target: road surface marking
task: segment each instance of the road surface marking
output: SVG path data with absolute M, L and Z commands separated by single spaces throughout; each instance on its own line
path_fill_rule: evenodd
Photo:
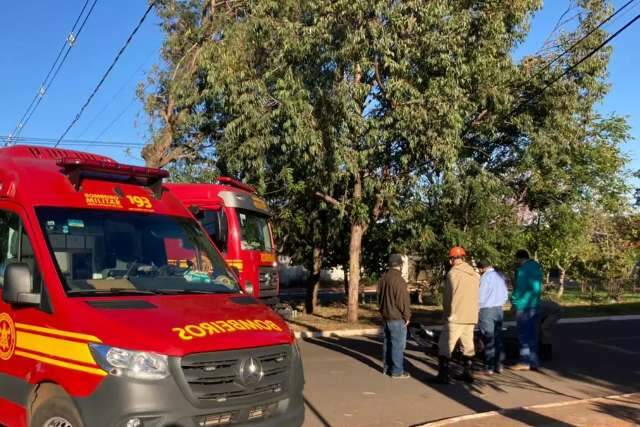
M 640 354 L 640 352 L 636 351 L 632 351 L 621 348 L 617 346 L 609 345 L 590 340 L 574 340 L 575 342 L 594 346 L 599 347 L 616 352 L 624 354 L 632 355 L 636 355 Z

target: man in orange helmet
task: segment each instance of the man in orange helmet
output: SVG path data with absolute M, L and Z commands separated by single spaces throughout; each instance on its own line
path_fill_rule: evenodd
M 437 381 L 446 385 L 451 381 L 449 371 L 449 362 L 453 351 L 459 339 L 462 346 L 464 360 L 464 369 L 461 379 L 469 383 L 473 382 L 472 370 L 472 359 L 475 354 L 474 341 L 474 328 L 478 321 L 480 276 L 465 260 L 466 253 L 463 248 L 456 246 L 449 251 L 449 261 L 452 267 L 446 277 L 443 302 L 444 325 L 439 342 L 439 369 Z

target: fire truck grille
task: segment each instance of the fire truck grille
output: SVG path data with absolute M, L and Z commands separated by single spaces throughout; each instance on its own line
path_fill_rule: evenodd
M 185 381 L 194 399 L 201 401 L 222 404 L 226 403 L 231 404 L 248 402 L 265 401 L 279 397 L 286 393 L 289 381 L 291 350 L 288 345 L 271 347 L 217 352 L 192 354 L 182 359 L 181 366 Z M 249 384 L 241 373 L 243 364 L 248 363 L 252 360 L 261 370 L 262 374 L 260 379 Z
M 259 285 L 261 291 L 268 290 L 276 290 L 278 285 L 278 277 L 276 269 L 272 267 L 259 267 Z

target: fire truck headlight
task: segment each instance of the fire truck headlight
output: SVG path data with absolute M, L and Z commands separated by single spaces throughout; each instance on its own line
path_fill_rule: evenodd
M 132 351 L 119 348 L 96 344 L 90 344 L 91 351 L 95 359 L 99 366 L 110 374 L 116 376 L 124 376 L 136 379 L 149 380 L 156 380 L 163 379 L 169 376 L 168 362 L 167 356 L 149 352 L 144 352 Z

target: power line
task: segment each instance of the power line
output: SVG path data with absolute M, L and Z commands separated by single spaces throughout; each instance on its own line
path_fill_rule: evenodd
M 550 61 L 548 62 L 529 79 L 532 80 L 539 76 L 548 69 L 555 63 L 573 50 L 581 43 L 588 38 L 594 33 L 601 28 L 608 22 L 620 13 L 632 3 L 638 0 L 630 0 L 621 7 L 602 21 L 594 28 L 582 37 L 561 53 L 556 56 Z
M 113 127 L 117 121 L 121 119 L 123 115 L 127 112 L 137 99 L 133 98 L 125 107 L 125 108 L 120 111 L 118 115 L 114 118 L 112 120 L 96 137 L 96 139 L 100 139 L 107 131 Z
M 621 28 L 610 36 L 604 41 L 577 62 L 569 67 L 561 74 L 552 80 L 548 82 L 531 97 L 518 104 L 509 114 L 510 116 L 519 110 L 519 109 L 533 101 L 543 94 L 546 90 L 565 77 L 580 65 L 599 51 L 633 24 L 640 18 L 640 14 L 638 14 Z
M 86 134 L 89 129 L 96 123 L 97 119 L 101 117 L 104 113 L 131 83 L 139 72 L 142 71 L 145 66 L 148 65 L 154 55 L 157 55 L 157 52 L 153 51 L 143 62 L 142 61 L 133 73 L 128 77 L 114 94 L 109 101 L 107 101 L 99 111 L 89 122 L 84 128 L 77 136 L 79 138 Z M 99 137 L 95 139 L 99 139 Z
M 124 52 L 152 9 L 155 3 L 151 3 L 126 41 L 108 68 L 95 88 L 70 124 L 59 138 L 55 146 L 59 144 L 77 122 L 93 98 L 99 90 L 106 79 L 120 58 L 123 52 Z
M 56 78 L 78 38 L 88 19 L 94 10 L 97 0 L 94 1 L 76 33 L 76 29 L 90 1 L 86 0 L 79 14 L 76 19 L 72 28 L 60 49 L 55 60 L 51 66 L 34 97 L 14 129 L 10 136 L 14 137 L 18 137 L 37 109 L 49 88 Z M 8 142 L 10 144 L 11 138 Z
M 82 23 L 76 35 L 72 39 L 72 41 L 69 41 L 69 46 L 64 55 L 61 61 L 55 70 L 51 79 L 44 90 L 41 89 L 41 96 L 39 96 L 37 101 L 34 107 L 28 115 L 24 124 L 19 130 L 17 134 L 19 136 L 21 133 L 24 126 L 29 121 L 39 105 L 40 105 L 44 95 L 53 81 L 55 80 L 68 56 L 72 48 L 85 25 L 97 2 L 97 0 L 94 0 L 90 9 L 88 13 Z
M 60 145 L 74 146 L 78 146 L 90 144 L 95 146 L 114 147 L 132 147 L 139 148 L 144 147 L 145 144 L 141 142 L 112 141 L 77 139 L 66 139 L 60 142 Z M 31 145 L 39 145 L 48 146 L 57 143 L 59 138 L 24 137 L 15 138 L 8 135 L 0 135 L 0 142 L 5 142 L 10 139 L 16 143 Z
M 89 2 L 89 0 L 86 0 L 80 13 L 76 19 L 72 28 L 69 34 L 65 40 L 58 53 L 55 60 L 51 66 L 38 91 L 32 100 L 27 109 L 19 121 L 14 130 L 13 135 L 18 136 L 18 132 L 21 130 L 25 123 L 25 119 L 38 99 L 44 95 L 44 88 L 46 87 L 46 83 L 61 57 L 67 46 L 71 37 L 75 30 L 75 29 Z

